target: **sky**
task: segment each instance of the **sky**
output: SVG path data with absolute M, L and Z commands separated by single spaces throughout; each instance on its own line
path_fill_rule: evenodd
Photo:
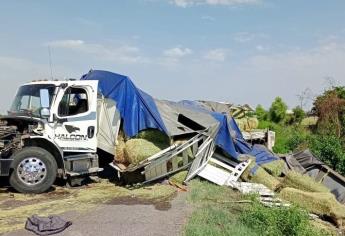
M 281 96 L 291 109 L 301 103 L 298 95 L 306 94 L 309 99 L 321 92 L 329 85 L 345 85 L 345 1 L 341 0 L 326 1 L 322 0 L 175 0 L 132 0 L 96 1 L 80 0 L 38 1 L 0 0 L 0 113 L 4 113 L 9 107 L 19 85 L 33 80 L 54 78 L 55 79 L 79 78 L 91 69 L 107 70 L 129 76 L 140 88 L 157 98 L 176 101 L 185 99 L 223 101 L 238 104 L 248 103 L 254 107 L 260 103 L 268 108 L 275 97 Z M 304 100 L 303 106 L 308 109 L 311 105 L 313 100 Z

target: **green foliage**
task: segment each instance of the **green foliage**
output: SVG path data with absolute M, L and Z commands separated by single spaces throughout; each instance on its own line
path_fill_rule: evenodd
M 194 205 L 194 210 L 189 219 L 185 227 L 184 235 L 189 236 L 229 236 L 227 235 L 238 236 L 246 235 L 250 236 L 259 235 L 281 236 L 285 235 L 312 236 L 330 235 L 329 233 L 318 226 L 312 225 L 307 213 L 297 207 L 285 208 L 266 207 L 257 202 L 258 196 L 254 195 L 242 195 L 228 187 L 215 185 L 205 181 L 201 181 L 194 179 L 189 184 L 190 188 L 188 200 Z M 241 200 L 248 200 L 253 201 L 246 204 L 237 202 Z
M 225 236 L 229 235 L 240 236 L 244 235 L 253 236 L 259 235 L 247 226 L 241 223 L 238 219 L 240 212 L 244 211 L 246 206 L 245 204 L 231 203 L 231 200 L 235 202 L 244 198 L 240 193 L 235 191 L 228 187 L 224 186 L 219 186 L 206 181 L 201 181 L 194 179 L 189 183 L 190 189 L 188 197 L 188 201 L 193 204 L 195 209 L 191 215 L 185 227 L 185 231 L 184 235 L 189 236 L 207 236 L 211 235 L 216 236 Z
M 268 119 L 268 112 L 264 109 L 262 105 L 259 104 L 259 106 L 258 104 L 255 110 L 255 114 L 259 121 L 266 120 Z
M 273 152 L 283 154 L 288 153 L 300 148 L 302 146 L 306 146 L 308 141 L 308 137 L 310 136 L 310 132 L 304 127 L 299 125 L 283 125 L 279 124 L 269 121 L 260 121 L 259 126 L 260 129 L 265 129 L 267 128 L 275 132 L 276 134 L 275 146 L 273 148 Z
M 321 232 L 313 228 L 308 220 L 309 218 L 307 213 L 299 208 L 295 207 L 282 207 L 276 208 L 274 207 L 270 208 L 266 207 L 256 201 L 248 210 L 243 212 L 240 217 L 240 221 L 249 227 L 255 230 L 259 235 L 276 236 L 283 236 L 287 235 L 292 236 L 308 236 L 327 235 L 327 232 Z
M 321 161 L 325 162 L 328 165 L 335 170 L 340 172 L 341 174 L 345 175 L 345 153 L 342 140 L 335 136 L 314 135 L 309 138 L 309 145 L 310 149 L 314 155 L 318 157 Z
M 326 135 L 314 134 L 305 127 L 301 125 L 283 125 L 268 121 L 260 121 L 259 128 L 268 128 L 276 132 L 276 141 L 273 150 L 276 153 L 284 154 L 290 152 L 299 151 L 303 149 L 309 148 L 316 157 L 328 165 L 335 170 L 344 175 L 345 175 L 345 157 L 344 140 L 334 135 Z
M 282 121 L 283 121 L 286 116 L 287 106 L 283 101 L 281 97 L 276 97 L 269 110 L 269 117 L 271 121 L 278 123 Z
M 299 123 L 304 119 L 306 115 L 303 109 L 299 106 L 298 106 L 294 108 L 293 111 L 293 123 Z

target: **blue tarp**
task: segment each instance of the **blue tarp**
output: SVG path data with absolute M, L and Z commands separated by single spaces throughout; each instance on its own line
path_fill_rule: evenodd
M 99 91 L 107 98 L 111 98 L 116 102 L 116 106 L 123 120 L 123 128 L 126 135 L 130 137 L 137 135 L 139 131 L 150 128 L 157 129 L 166 133 L 167 131 L 163 121 L 159 113 L 153 98 L 149 95 L 136 87 L 132 81 L 126 76 L 110 72 L 98 70 L 93 70 L 80 78 L 83 80 L 99 80 Z
M 107 98 L 113 99 L 116 103 L 117 108 L 123 121 L 123 128 L 126 135 L 132 137 L 136 135 L 142 130 L 150 128 L 157 129 L 167 134 L 168 132 L 157 107 L 154 99 L 149 95 L 136 87 L 130 79 L 126 76 L 110 72 L 97 70 L 93 70 L 80 78 L 83 80 L 99 80 L 99 91 Z M 184 101 L 178 102 L 188 109 L 212 115 L 218 121 L 220 125 L 215 141 L 216 145 L 237 160 L 240 154 L 247 154 L 255 156 L 257 164 L 262 164 L 278 159 L 265 148 L 256 145 L 252 146 L 244 140 L 241 132 L 234 119 L 224 114 L 210 111 L 204 108 L 200 103 L 193 101 Z

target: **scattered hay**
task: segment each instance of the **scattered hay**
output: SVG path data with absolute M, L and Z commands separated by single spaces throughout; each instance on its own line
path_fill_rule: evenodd
M 282 173 L 284 169 L 285 165 L 285 162 L 282 160 L 276 160 L 278 161 L 274 161 L 261 165 L 261 167 L 262 167 L 270 174 L 275 177 L 279 177 Z
M 285 200 L 289 201 L 315 214 L 323 216 L 327 216 L 331 218 L 338 226 L 342 226 L 342 222 L 345 217 L 345 206 L 341 205 L 335 198 L 331 193 L 323 192 L 307 192 L 300 190 L 288 187 L 283 189 L 280 193 L 280 197 Z
M 290 187 L 309 192 L 331 192 L 322 184 L 317 182 L 309 176 L 307 175 L 303 175 L 294 171 L 289 171 L 284 179 L 282 183 L 284 187 Z
M 174 184 L 178 185 L 179 186 L 183 185 L 185 179 L 186 179 L 188 172 L 188 171 L 184 170 L 186 171 L 182 171 L 178 172 L 170 177 L 169 180 L 171 182 Z
M 165 199 L 173 196 L 176 192 L 176 188 L 168 185 L 162 185 L 158 184 L 132 190 L 122 187 L 120 187 L 108 182 L 101 182 L 103 183 L 92 184 L 88 187 L 83 188 L 63 189 L 59 190 L 67 193 L 62 198 L 51 198 L 51 194 L 56 192 L 40 194 L 41 195 L 27 195 L 15 193 L 13 197 L 9 197 L 7 193 L 0 193 L 0 219 L 0 234 L 23 228 L 23 224 L 30 215 L 37 214 L 41 216 L 58 215 L 63 213 L 72 211 L 83 212 L 93 209 L 101 204 L 107 204 L 115 199 L 124 197 L 141 199 L 146 200 L 154 200 Z M 18 200 L 27 201 L 27 204 L 23 205 L 17 205 L 10 208 L 7 207 L 6 202 L 13 199 Z
M 155 144 L 144 139 L 131 139 L 126 142 L 125 155 L 129 163 L 135 165 L 155 154 L 162 150 L 162 149 L 156 146 Z
M 254 175 L 251 174 L 251 169 L 255 167 L 255 162 L 254 160 L 244 172 L 241 176 L 241 177 L 244 181 L 256 183 L 260 183 L 264 185 L 270 189 L 274 191 L 275 190 L 281 185 L 280 181 L 271 175 L 266 171 L 262 167 L 258 166 L 256 171 Z

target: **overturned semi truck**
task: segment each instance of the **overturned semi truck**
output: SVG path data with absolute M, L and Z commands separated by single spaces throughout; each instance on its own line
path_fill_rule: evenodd
M 156 129 L 166 134 L 172 141 L 171 146 L 134 166 L 125 166 L 115 163 L 110 164 L 121 174 L 139 170 L 143 177 L 143 182 L 153 181 L 183 169 L 189 170 L 186 181 L 192 178 L 205 167 L 209 159 L 216 155 L 225 162 L 232 163 L 240 158 L 241 154 L 248 154 L 256 156 L 256 162 L 266 163 L 277 159 L 271 152 L 258 146 L 247 143 L 236 124 L 230 115 L 217 111 L 206 103 L 190 101 L 173 102 L 155 99 L 135 86 L 129 77 L 105 71 L 92 70 L 79 80 L 65 80 L 35 81 L 22 85 L 18 90 L 11 107 L 6 116 L 0 118 L 0 176 L 9 176 L 9 182 L 17 191 L 27 193 L 39 193 L 47 191 L 58 177 L 70 180 L 77 179 L 82 176 L 96 174 L 104 169 L 99 167 L 100 151 L 113 155 L 120 129 L 128 137 L 133 137 L 143 130 Z M 173 140 L 184 139 L 184 142 L 174 144 Z

